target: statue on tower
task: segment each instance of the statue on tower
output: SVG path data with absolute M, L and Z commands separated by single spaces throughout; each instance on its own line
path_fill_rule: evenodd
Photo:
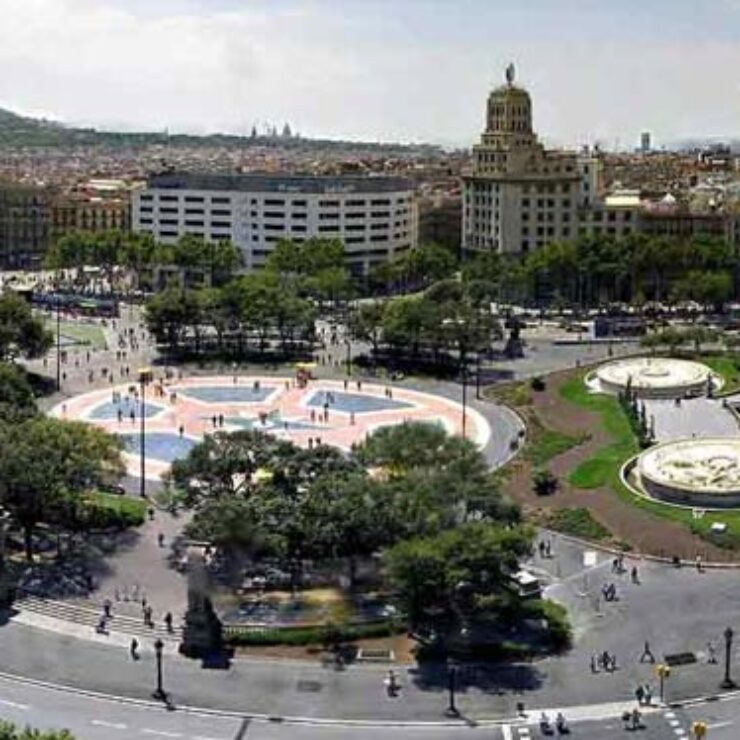
M 515 77 L 515 67 L 513 63 L 508 63 L 510 64 L 506 67 L 505 74 L 505 78 L 508 85 L 510 86 L 513 84 Z

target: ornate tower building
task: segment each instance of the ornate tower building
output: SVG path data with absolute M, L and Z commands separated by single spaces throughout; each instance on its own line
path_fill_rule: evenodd
M 580 179 L 575 153 L 546 150 L 538 141 L 532 127 L 532 104 L 528 91 L 514 84 L 514 65 L 508 65 L 505 84 L 491 91 L 487 103 L 485 129 L 478 144 L 473 147 L 473 169 L 463 176 L 464 187 L 462 233 L 463 251 L 468 254 L 492 250 L 506 254 L 521 255 L 543 246 L 552 241 L 573 238 L 577 233 L 577 211 L 579 203 Z

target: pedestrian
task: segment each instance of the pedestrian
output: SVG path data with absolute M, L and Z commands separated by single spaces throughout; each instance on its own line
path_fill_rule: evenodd
M 144 624 L 149 627 L 153 627 L 154 625 L 152 618 L 152 613 L 153 611 L 151 606 L 146 606 L 143 611 L 144 613 Z
M 106 598 L 104 601 L 103 606 L 104 614 L 106 619 L 110 619 L 112 616 L 112 603 L 110 599 Z
M 639 705 L 642 706 L 644 699 L 644 688 L 639 684 L 635 690 L 635 696 Z
M 701 572 L 703 571 L 702 558 L 701 554 L 697 554 L 695 559 L 695 563 L 697 572 Z
M 647 661 L 651 663 L 655 663 L 655 658 L 650 648 L 649 641 L 645 640 L 644 645 L 643 652 L 640 658 L 640 663 Z
M 545 551 L 546 549 L 545 542 L 541 540 L 538 545 L 539 553 L 541 558 L 545 558 Z
M 217 426 L 217 417 L 218 416 L 214 415 L 212 417 L 212 424 L 215 429 Z
M 612 573 L 617 573 L 618 571 L 618 562 L 619 564 L 618 558 L 615 557 L 612 562 Z
M 165 537 L 164 533 L 160 532 L 158 534 L 158 544 L 160 548 L 164 546 L 165 538 Z
M 598 672 L 598 668 L 599 660 L 598 656 L 594 654 L 592 654 L 590 660 L 590 665 L 591 673 L 596 673 Z
M 224 425 L 224 416 L 223 414 L 219 414 L 218 417 L 218 425 L 221 429 Z
M 150 506 L 148 509 L 148 513 L 149 519 L 150 521 L 154 520 L 155 515 L 155 511 L 153 507 Z
M 708 664 L 717 664 L 716 650 L 714 645 L 711 641 L 707 643 Z
M 101 634 L 106 634 L 107 630 L 106 629 L 106 619 L 104 615 L 100 617 L 100 618 L 98 623 L 96 627 L 96 633 Z
M 608 672 L 610 664 L 610 656 L 608 651 L 604 650 L 601 656 L 601 663 L 604 669 Z
M 638 708 L 634 708 L 631 715 L 631 726 L 633 730 L 638 730 L 641 725 L 641 714 Z
M 350 425 L 355 425 L 355 413 L 356 412 L 352 411 L 350 413 Z
M 634 584 L 639 584 L 639 579 L 638 570 L 637 566 L 633 566 L 631 570 L 631 582 Z
M 552 548 L 551 541 L 547 540 L 545 544 L 546 546 L 546 557 L 551 559 L 552 555 Z
M 349 380 L 345 379 L 343 381 L 343 385 L 345 392 L 348 388 L 348 381 Z
M 644 703 L 649 706 L 651 705 L 652 695 L 652 690 L 649 684 L 646 683 L 644 687 Z
M 136 638 L 132 638 L 130 645 L 130 652 L 131 658 L 135 661 L 139 659 L 138 650 L 138 641 Z
M 173 633 L 173 618 L 171 612 L 167 612 L 165 615 L 164 620 L 168 633 Z

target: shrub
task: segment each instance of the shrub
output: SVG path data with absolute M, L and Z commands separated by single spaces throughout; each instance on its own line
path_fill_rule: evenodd
M 255 630 L 251 628 L 226 627 L 226 641 L 233 646 L 256 646 L 287 645 L 300 646 L 316 644 L 326 645 L 372 638 L 388 637 L 406 630 L 400 622 L 392 621 L 353 625 L 323 625 L 299 628 Z
M 530 384 L 531 389 L 536 392 L 541 392 L 546 390 L 546 382 L 541 376 L 536 376 L 531 379 Z
M 550 471 L 544 468 L 536 471 L 533 475 L 533 489 L 536 494 L 540 496 L 545 496 L 554 494 L 557 490 L 559 486 L 559 482 L 556 476 Z

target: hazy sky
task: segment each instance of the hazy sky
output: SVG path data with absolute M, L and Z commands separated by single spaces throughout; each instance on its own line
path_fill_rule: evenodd
M 740 135 L 740 0 L 366 0 L 0 0 L 0 106 L 31 114 L 43 114 L 68 122 L 121 128 L 248 132 L 254 122 L 289 122 L 304 135 L 469 144 L 480 134 L 487 91 L 502 80 L 505 63 L 516 62 L 519 80 L 534 96 L 535 129 L 549 141 L 570 145 L 598 141 L 634 146 L 641 130 L 651 130 L 657 144 L 690 135 Z

